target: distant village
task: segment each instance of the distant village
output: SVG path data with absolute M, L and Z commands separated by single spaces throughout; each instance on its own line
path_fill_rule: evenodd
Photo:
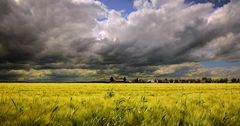
M 138 78 L 131 80 L 129 80 L 125 77 L 115 79 L 114 77 L 110 77 L 109 82 L 112 83 L 240 83 L 240 78 L 234 78 L 230 79 L 226 78 L 212 79 L 213 78 L 204 77 L 200 79 L 169 79 L 165 78 L 163 79 L 147 80 Z

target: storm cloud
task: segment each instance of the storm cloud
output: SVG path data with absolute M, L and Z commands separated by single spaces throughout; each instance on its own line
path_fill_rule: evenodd
M 135 10 L 126 16 L 122 12 L 110 9 L 99 1 L 91 0 L 4 0 L 0 2 L 0 70 L 2 71 L 1 78 L 5 78 L 18 77 L 19 73 L 9 71 L 16 70 L 30 71 L 33 70 L 52 70 L 54 71 L 61 70 L 64 75 L 52 72 L 46 76 L 60 78 L 66 75 L 75 76 L 77 74 L 71 74 L 65 69 L 76 70 L 83 69 L 96 71 L 102 78 L 109 75 L 109 69 L 113 69 L 116 76 L 146 76 L 154 72 L 157 67 L 162 65 L 181 64 L 211 60 L 223 60 L 229 62 L 235 62 L 240 60 L 240 15 L 239 0 L 233 0 L 222 7 L 216 9 L 212 3 L 201 3 L 197 4 L 189 3 L 183 0 L 134 0 L 134 6 Z M 191 69 L 183 68 L 175 76 L 186 75 Z
M 78 1 L 58 0 L 54 0 L 50 1 L 46 0 L 42 1 L 30 0 L 20 0 L 16 1 L 10 0 L 5 0 L 7 1 L 1 2 L 1 6 L 6 6 L 1 14 L 0 29 L 0 33 L 1 63 L 11 62 L 9 63 L 38 64 L 53 63 L 69 61 L 75 60 L 78 56 L 84 63 L 87 59 L 86 58 L 91 52 L 87 53 L 92 46 L 96 42 L 92 32 L 97 23 L 95 19 L 105 13 L 105 8 L 98 2 L 91 1 L 87 2 Z
M 182 0 L 152 2 L 137 0 L 135 4 L 137 11 L 130 13 L 126 20 L 117 12 L 111 12 L 109 15 L 109 20 L 104 21 L 102 26 L 104 30 L 103 32 L 106 38 L 112 40 L 115 44 L 102 51 L 106 60 L 112 59 L 116 57 L 115 63 L 120 63 L 125 59 L 127 64 L 136 65 L 148 65 L 171 64 L 200 61 L 208 59 L 213 59 L 224 58 L 227 60 L 231 60 L 223 55 L 216 57 L 209 57 L 206 55 L 199 55 L 196 52 L 200 50 L 203 53 L 209 53 L 202 48 L 216 39 L 229 35 L 228 34 L 238 35 L 240 26 L 238 21 L 240 16 L 237 15 L 238 9 L 237 7 L 240 3 L 239 1 L 233 1 L 222 8 L 215 10 L 211 3 L 188 5 Z M 229 51 L 223 51 L 231 53 L 231 48 L 225 48 Z M 232 41 L 227 40 L 226 43 L 232 43 Z M 234 57 L 238 57 L 238 53 L 232 56 Z M 239 45 L 239 41 L 234 43 Z M 121 26 L 120 28 L 115 26 Z

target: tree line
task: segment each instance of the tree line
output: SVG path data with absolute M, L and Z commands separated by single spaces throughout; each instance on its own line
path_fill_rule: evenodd
M 152 82 L 157 83 L 240 83 L 240 78 L 234 78 L 230 79 L 226 78 L 221 78 L 215 79 L 208 77 L 204 77 L 200 79 L 167 79 L 169 78 L 161 79 L 155 79 L 154 81 L 150 80 L 142 79 L 137 78 L 129 81 L 126 77 L 125 77 L 118 79 L 118 80 L 113 77 L 110 77 L 110 83 L 154 83 Z

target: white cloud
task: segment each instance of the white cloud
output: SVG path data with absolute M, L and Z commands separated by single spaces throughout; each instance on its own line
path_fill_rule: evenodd
M 162 64 L 172 62 L 176 62 L 176 60 L 184 62 L 185 55 L 189 55 L 184 52 L 192 49 L 194 45 L 200 46 L 205 44 L 209 40 L 203 41 L 198 39 L 204 39 L 206 32 L 211 32 L 208 29 L 207 18 L 210 14 L 209 10 L 212 10 L 212 5 L 208 4 L 186 5 L 183 0 L 173 1 L 159 1 L 159 7 L 155 8 L 153 4 L 157 4 L 157 1 L 151 3 L 147 1 L 141 0 L 137 0 L 134 5 L 138 7 L 138 10 L 129 14 L 127 18 L 122 17 L 121 14 L 115 11 L 111 11 L 107 19 L 101 23 L 102 32 L 104 32 L 104 37 L 112 41 L 118 46 L 128 46 L 120 50 L 116 49 L 115 51 L 117 55 L 119 50 L 127 56 L 125 58 L 133 59 L 131 58 L 137 58 L 135 62 L 144 64 L 148 64 L 148 62 L 155 64 Z M 183 57 L 179 57 L 179 59 L 176 59 L 176 55 L 182 53 Z M 112 46 L 108 47 L 112 49 Z

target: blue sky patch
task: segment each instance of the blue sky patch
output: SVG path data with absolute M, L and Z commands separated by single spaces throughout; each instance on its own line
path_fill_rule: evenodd
M 109 9 L 113 9 L 119 11 L 120 11 L 124 10 L 125 12 L 123 13 L 128 14 L 135 10 L 133 6 L 133 4 L 134 0 L 99 0 L 106 5 Z
M 110 9 L 118 10 L 119 11 L 124 10 L 124 14 L 128 14 L 135 10 L 135 8 L 133 6 L 134 0 L 99 0 L 103 3 Z M 185 0 L 186 3 L 196 4 L 199 3 L 205 3 L 210 2 L 214 4 L 214 8 L 218 8 L 221 7 L 226 4 L 230 2 L 230 0 Z
M 205 62 L 200 62 L 206 67 L 210 67 L 208 68 L 215 67 L 235 67 L 233 66 L 237 67 L 235 66 L 240 66 L 240 61 L 234 62 L 220 61 L 203 61 Z

